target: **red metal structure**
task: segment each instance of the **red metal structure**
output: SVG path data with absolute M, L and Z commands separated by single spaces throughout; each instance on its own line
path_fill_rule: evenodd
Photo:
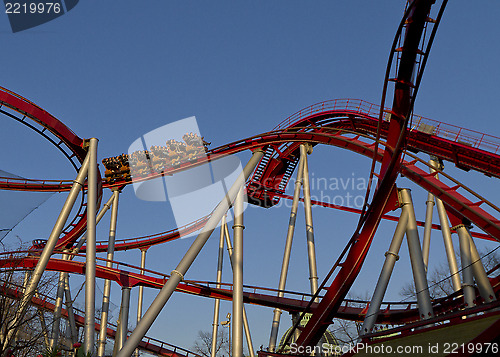
M 277 204 L 280 199 L 293 199 L 284 193 L 289 181 L 301 161 L 301 145 L 328 145 L 346 149 L 373 159 L 371 174 L 379 177 L 379 185 L 366 195 L 372 200 L 361 210 L 315 201 L 311 204 L 354 212 L 360 215 L 359 223 L 345 249 L 315 294 L 288 293 L 288 297 L 280 296 L 283 290 L 244 286 L 243 302 L 284 310 L 293 313 L 312 313 L 310 320 L 301 331 L 296 343 L 299 347 L 316 346 L 334 318 L 362 321 L 366 317 L 369 301 L 352 301 L 345 298 L 361 269 L 381 219 L 399 220 L 389 212 L 402 207 L 396 179 L 401 174 L 443 202 L 452 225 L 457 231 L 471 222 L 484 232 L 471 234 L 476 238 L 500 241 L 500 208 L 414 154 L 424 153 L 452 163 L 460 169 L 476 171 L 495 178 L 500 178 L 500 138 L 413 115 L 413 105 L 435 32 L 446 5 L 444 0 L 435 20 L 429 17 L 435 1 L 415 0 L 409 2 L 391 50 L 381 106 L 354 99 L 337 99 L 314 104 L 295 113 L 269 132 L 237 141 L 208 151 L 207 157 L 184 162 L 161 173 L 152 173 L 135 181 L 143 181 L 183 171 L 201 164 L 246 150 L 265 152 L 245 185 L 250 203 L 267 208 Z M 410 330 L 437 333 L 444 320 L 450 320 L 449 324 L 474 323 L 475 319 L 461 322 L 463 316 L 480 313 L 492 321 L 483 332 L 470 341 L 498 341 L 500 335 L 497 297 L 500 293 L 500 277 L 496 269 L 489 280 L 494 296 L 487 302 L 480 291 L 474 293 L 476 308 L 468 306 L 462 290 L 431 303 L 433 313 L 423 319 L 416 301 L 402 304 L 385 302 L 376 319 L 377 323 L 401 325 L 393 331 L 403 340 Z M 45 137 L 61 151 L 78 171 L 87 156 L 87 143 L 54 117 L 30 101 L 3 88 L 0 92 L 1 113 L 29 127 Z M 77 250 L 71 252 L 87 227 L 86 200 L 85 195 L 77 214 L 61 233 L 53 253 L 67 253 L 68 259 L 51 258 L 45 270 L 84 275 L 86 266 Z M 95 277 L 114 281 L 124 288 L 145 286 L 162 289 L 171 276 L 109 260 L 98 260 Z M 144 249 L 173 240 L 203 228 L 210 217 L 201 217 L 189 225 L 154 235 L 118 240 L 114 243 L 113 250 Z M 60 192 L 71 190 L 73 181 L 60 181 L 0 178 L 0 189 L 10 190 Z M 176 286 L 177 291 L 210 298 L 233 300 L 233 287 L 207 282 L 183 281 Z M 32 270 L 37 266 L 45 242 L 37 242 L 29 252 L 22 252 L 14 256 L 5 255 L 0 258 L 0 269 Z M 99 180 L 98 199 L 99 203 L 104 189 L 121 190 L 132 182 L 124 178 L 111 181 Z M 153 345 L 144 340 L 138 347 L 163 355 L 187 355 L 188 351 L 177 352 L 169 347 Z M 387 332 L 369 333 L 363 335 L 363 340 L 376 345 L 378 336 L 390 340 Z M 386 107 L 385 100 L 389 83 L 394 83 L 392 106 Z M 38 299 L 31 299 L 31 304 L 55 311 L 54 305 Z M 4 286 L 2 293 L 19 299 L 19 292 Z M 108 242 L 98 242 L 95 249 L 100 252 L 109 251 Z M 351 303 L 364 304 L 367 308 L 353 307 Z M 429 27 L 433 28 L 429 38 L 424 37 Z M 107 329 L 110 336 L 115 337 L 115 329 Z M 84 244 L 78 251 L 84 254 L 87 250 Z M 442 229 L 440 225 L 432 225 L 432 229 Z M 380 169 L 376 172 L 376 162 L 380 163 Z M 84 184 L 83 193 L 89 187 Z M 418 221 L 421 226 L 427 223 Z

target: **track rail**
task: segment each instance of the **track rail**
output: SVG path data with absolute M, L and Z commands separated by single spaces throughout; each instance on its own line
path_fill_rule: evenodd
M 285 297 L 277 297 L 277 289 L 249 286 L 245 286 L 244 295 L 244 302 L 265 307 L 278 308 L 290 312 L 300 312 L 307 308 L 306 312 L 313 312 L 318 307 L 317 303 L 307 306 L 311 295 L 297 292 L 285 291 Z M 147 270 L 142 274 L 131 271 L 140 271 L 139 267 L 114 261 L 111 268 L 101 265 L 96 265 L 96 277 L 113 281 L 123 287 L 143 286 L 160 290 L 170 275 Z M 385 324 L 398 324 L 419 321 L 419 313 L 416 301 L 408 301 L 404 302 L 384 302 L 376 323 Z M 193 295 L 232 301 L 232 284 L 222 283 L 223 288 L 217 288 L 215 282 L 197 281 L 187 281 L 180 283 L 176 291 Z M 369 301 L 345 299 L 334 317 L 354 321 L 364 321 Z M 450 311 L 465 307 L 461 291 L 433 301 L 434 309 L 438 315 L 443 315 Z M 47 267 L 48 271 L 60 271 L 74 273 L 81 275 L 85 275 L 85 261 L 71 261 L 52 258 Z M 0 259 L 0 268 L 5 268 L 21 270 L 28 270 L 37 265 L 38 257 L 11 257 Z M 500 296 L 500 276 L 491 279 L 496 295 Z

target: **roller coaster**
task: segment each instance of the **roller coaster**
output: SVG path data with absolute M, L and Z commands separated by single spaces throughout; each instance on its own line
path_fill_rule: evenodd
M 270 131 L 213 148 L 195 134 L 186 134 L 185 144 L 170 140 L 164 147 L 153 147 L 143 155 L 155 168 L 148 171 L 146 161 L 137 175 L 131 175 L 130 163 L 140 161 L 139 155 L 123 155 L 103 160 L 106 172 L 101 175 L 96 158 L 97 140 L 81 138 L 59 120 L 29 100 L 4 88 L 0 90 L 0 111 L 4 117 L 29 127 L 57 148 L 77 171 L 75 180 L 44 180 L 0 177 L 0 189 L 7 190 L 68 193 L 68 197 L 48 239 L 35 241 L 29 250 L 1 254 L 0 269 L 30 272 L 23 286 L 3 283 L 2 294 L 20 302 L 14 321 L 21 318 L 30 304 L 72 321 L 71 342 L 77 343 L 76 325 L 82 326 L 85 332 L 84 351 L 94 353 L 95 331 L 99 332 L 96 355 L 103 356 L 107 337 L 114 338 L 116 356 L 126 357 L 140 350 L 163 356 L 187 356 L 196 354 L 176 346 L 146 337 L 147 332 L 174 291 L 215 299 L 214 337 L 219 323 L 218 301 L 232 301 L 232 357 L 242 357 L 244 331 L 250 355 L 254 356 L 244 303 L 275 308 L 268 349 L 258 351 L 259 357 L 289 355 L 292 338 L 299 355 L 309 355 L 335 318 L 362 323 L 359 340 L 371 347 L 409 345 L 429 340 L 461 344 L 498 344 L 500 340 L 500 283 L 499 266 L 486 272 L 473 239 L 500 241 L 500 208 L 442 170 L 445 161 L 465 171 L 475 171 L 494 178 L 500 178 L 500 138 L 416 115 L 413 107 L 430 49 L 447 2 L 442 0 L 439 7 L 429 0 L 408 1 L 391 49 L 380 106 L 357 99 L 335 99 L 314 104 L 291 115 Z M 253 153 L 238 179 L 211 214 L 181 227 L 153 235 L 115 239 L 119 195 L 130 184 L 173 175 L 245 151 Z M 267 209 L 286 199 L 292 203 L 280 280 L 277 288 L 244 285 L 242 280 L 243 196 L 245 191 L 249 203 Z M 341 148 L 371 158 L 370 178 L 377 177 L 378 183 L 368 188 L 363 208 L 359 209 L 311 199 L 307 156 L 319 145 Z M 312 206 L 348 211 L 359 216 L 359 223 L 329 272 L 320 283 L 316 268 Z M 354 301 L 345 297 L 358 276 L 382 219 L 398 222 L 391 242 L 377 242 L 389 246 L 378 282 L 370 301 Z M 214 282 L 185 280 L 184 276 L 210 236 L 220 223 L 220 248 L 226 243 L 232 252 L 233 284 Z M 147 269 L 144 258 L 140 267 L 114 261 L 115 251 L 138 249 L 144 252 L 152 246 L 169 242 L 194 233 L 198 235 L 178 265 L 169 275 Z M 305 208 L 311 292 L 301 293 L 284 290 L 298 206 L 301 200 Z M 442 298 L 431 300 L 427 278 L 430 233 L 433 229 L 442 231 L 454 293 Z M 396 303 L 383 300 L 405 233 L 407 238 L 416 293 L 416 301 Z M 108 323 L 108 310 L 103 309 L 97 322 L 95 311 L 95 278 L 105 280 L 103 301 L 109 301 L 110 282 L 116 282 L 122 289 L 122 303 L 118 327 Z M 159 293 L 133 331 L 127 330 L 130 290 L 134 287 L 159 289 Z M 85 275 L 85 311 L 79 311 L 66 301 L 66 310 L 62 306 L 68 283 L 68 274 Z M 400 174 L 428 192 L 426 219 L 417 221 L 410 190 L 396 185 Z M 60 272 L 56 298 L 37 294 L 37 285 L 45 271 Z M 294 315 L 294 326 L 283 344 L 277 342 L 281 311 Z M 112 210 L 109 241 L 96 241 L 95 227 L 108 210 Z M 458 267 L 451 238 L 452 233 L 458 234 L 462 267 Z M 232 244 L 225 215 L 230 208 L 234 213 L 233 238 Z M 285 192 L 295 171 L 297 175 L 293 197 Z M 57 345 L 59 323 L 55 321 L 50 344 Z M 7 345 L 15 338 L 15 331 L 2 335 L 2 343 Z M 431 223 L 433 206 L 439 211 L 440 225 Z M 478 350 L 460 350 L 461 355 L 476 355 Z M 385 105 L 392 87 L 393 105 Z M 96 258 L 96 252 L 107 252 L 107 259 Z M 423 242 L 419 236 L 417 226 L 424 226 Z M 363 355 L 364 351 L 350 351 L 344 355 Z M 111 197 L 104 203 L 105 191 L 111 191 Z M 307 313 L 310 317 L 305 325 L 300 324 Z M 393 327 L 376 330 L 381 324 Z M 483 232 L 471 231 L 472 224 Z

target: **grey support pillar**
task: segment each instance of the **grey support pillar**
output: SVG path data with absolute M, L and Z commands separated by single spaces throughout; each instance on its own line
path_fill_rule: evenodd
M 104 356 L 105 351 L 106 339 L 107 326 L 109 310 L 109 304 L 111 284 L 110 280 L 106 279 L 104 282 L 104 286 L 101 316 L 101 320 L 98 343 L 98 349 L 97 356 L 100 357 Z M 106 267 L 112 267 L 112 261 L 114 258 L 114 249 L 116 234 L 117 218 L 118 214 L 119 190 L 115 189 L 112 196 L 113 200 L 110 221 L 110 225 L 108 239 L 108 246 Z
M 171 276 L 162 288 L 133 332 L 118 355 L 118 357 L 127 357 L 131 356 L 134 350 L 149 329 L 160 312 L 194 261 L 215 228 L 229 208 L 230 203 L 234 201 L 238 193 L 263 156 L 263 151 L 258 148 L 254 153 L 235 183 L 231 188 L 228 193 L 216 207 L 202 230 L 177 266 L 172 272 Z
M 60 333 L 60 326 L 62 309 L 65 287 L 65 278 L 68 273 L 60 272 L 59 274 L 55 305 L 53 314 L 54 318 L 52 328 L 52 332 L 50 344 L 50 347 L 53 348 L 58 345 L 58 340 Z M 65 253 L 62 257 L 63 260 L 69 260 L 69 255 Z
M 226 224 L 226 215 L 222 219 L 220 227 L 220 234 L 218 252 L 217 268 L 216 283 L 216 288 L 220 288 L 221 284 L 223 263 L 224 243 L 224 237 L 225 233 L 224 231 Z M 215 299 L 214 305 L 214 309 L 212 335 L 211 353 L 211 357 L 216 357 L 217 349 L 217 342 L 219 318 L 220 299 Z
M 482 263 L 476 246 L 470 234 L 469 227 L 466 227 L 469 238 L 470 247 L 471 251 L 472 265 L 473 274 L 481 296 L 487 304 L 488 303 L 496 300 L 496 296 L 494 291 L 489 280 L 484 267 Z
M 453 287 L 454 291 L 459 291 L 461 287 L 458 265 L 451 236 L 451 232 L 447 214 L 443 203 L 440 199 L 436 198 L 436 204 L 439 215 L 440 221 L 444 244 L 450 270 L 452 282 Z
M 68 274 L 66 272 L 65 277 L 65 286 L 64 290 L 65 294 L 65 299 L 66 309 L 68 313 L 69 329 L 70 327 L 71 339 L 73 344 L 77 342 L 78 342 L 78 336 L 73 307 L 73 301 L 72 301 Z
M 462 286 L 464 297 L 464 301 L 467 308 L 475 306 L 475 291 L 473 278 L 472 263 L 471 250 L 470 245 L 469 234 L 464 224 L 461 224 L 453 228 L 457 231 L 459 236 L 460 254 L 461 258 L 462 270 Z
M 250 357 L 255 357 L 255 354 L 251 337 L 250 330 L 247 317 L 246 310 L 245 306 L 243 304 L 243 325 L 248 348 Z M 227 227 L 227 224 L 225 224 L 224 229 L 226 242 L 229 258 L 230 258 L 231 268 L 234 269 L 233 262 L 233 249 L 232 244 L 230 238 L 229 231 Z M 231 333 L 228 334 L 231 335 Z
M 404 209 L 407 210 L 408 214 L 407 230 L 406 230 L 409 253 L 415 285 L 417 300 L 421 319 L 427 319 L 434 316 L 428 286 L 425 269 L 423 261 L 421 248 L 413 205 L 409 189 L 403 189 L 399 191 L 403 202 L 405 204 Z
M 117 327 L 115 342 L 114 354 L 122 348 L 127 338 L 128 328 L 128 322 L 130 302 L 130 295 L 131 287 L 122 287 L 122 297 L 121 301 L 120 314 Z
M 232 357 L 243 357 L 243 232 L 244 228 L 243 215 L 243 204 L 244 206 L 243 190 L 241 189 L 236 197 L 233 207 L 234 213 L 233 237 L 234 247 L 232 260 L 233 274 L 233 286 L 232 309 L 232 334 L 233 338 Z
M 142 317 L 143 301 L 144 290 L 144 286 L 140 285 L 139 288 L 138 298 L 137 317 L 137 324 L 138 324 Z M 144 274 L 145 265 L 147 248 L 145 249 L 141 249 L 141 269 L 139 273 Z M 139 357 L 139 349 L 135 349 L 135 357 Z
M 460 275 L 459 277 L 458 265 L 455 253 L 451 236 L 450 225 L 446 211 L 443 203 L 440 199 L 436 197 L 436 207 L 438 212 L 444 244 L 451 276 L 452 281 L 452 285 L 455 292 L 461 289 Z M 442 168 L 436 157 L 431 156 L 430 162 L 428 163 L 434 167 L 429 169 L 431 173 L 437 170 Z M 436 178 L 438 178 L 436 173 Z
M 426 215 L 424 229 L 424 235 L 422 245 L 422 251 L 423 259 L 426 271 L 427 272 L 429 256 L 430 245 L 430 241 L 432 228 L 433 208 L 435 204 L 434 199 L 434 195 L 429 192 L 426 203 Z M 436 172 L 436 169 L 434 167 L 439 167 L 439 163 L 437 158 L 431 154 L 429 164 L 433 166 L 433 167 L 429 168 L 430 173 Z
M 283 297 L 284 293 L 281 291 L 285 289 L 290 258 L 293 239 L 300 196 L 300 190 L 302 183 L 304 161 L 301 157 L 297 171 L 297 178 L 295 182 L 295 188 L 287 233 L 285 246 L 278 288 L 278 297 Z M 275 352 L 279 328 L 281 313 L 282 313 L 281 309 L 277 308 L 274 311 L 269 344 L 269 352 Z
M 396 262 L 399 258 L 399 251 L 407 228 L 408 216 L 408 210 L 404 210 L 404 205 L 392 240 L 389 249 L 385 254 L 385 261 L 383 266 L 367 312 L 362 327 L 362 334 L 366 334 L 371 332 L 376 322 L 380 308 L 382 302 L 391 276 Z
M 88 153 L 74 182 L 66 200 L 43 250 L 37 264 L 27 285 L 24 293 L 19 305 L 19 308 L 10 326 L 16 326 L 24 315 L 28 306 L 36 291 L 39 282 L 51 256 L 69 215 L 78 196 L 83 186 L 85 178 L 87 174 L 89 163 L 89 155 Z M 6 337 L 5 345 L 8 345 L 12 338 L 15 334 L 17 329 L 8 329 L 8 333 Z
M 428 267 L 429 256 L 430 246 L 430 241 L 432 228 L 433 208 L 435 204 L 434 199 L 434 195 L 429 192 L 426 203 L 426 215 L 424 229 L 424 235 L 422 245 L 422 251 L 423 259 L 426 271 L 427 271 Z
M 246 312 L 245 306 L 243 304 L 243 324 L 245 335 L 247 341 L 247 345 L 249 349 L 249 356 L 251 357 L 255 357 L 255 352 L 254 350 L 250 332 L 249 325 Z
M 94 335 L 95 327 L 95 285 L 96 263 L 96 225 L 97 203 L 98 172 L 97 167 L 97 144 L 98 140 L 95 138 L 90 138 L 89 154 L 90 158 L 88 172 L 88 189 L 87 212 L 87 234 L 86 257 L 85 290 L 85 324 L 84 352 L 87 354 L 94 354 L 94 343 L 95 339 Z
M 309 267 L 311 294 L 315 294 L 318 289 L 318 277 L 316 259 L 314 236 L 312 212 L 311 198 L 310 193 L 309 177 L 307 156 L 308 152 L 311 148 L 309 145 L 301 144 L 300 149 L 301 160 L 303 160 L 303 182 L 304 204 L 306 223 L 307 244 L 309 263 Z

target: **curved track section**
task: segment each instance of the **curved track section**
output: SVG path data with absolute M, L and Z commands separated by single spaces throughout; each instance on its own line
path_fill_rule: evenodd
M 276 294 L 279 290 L 252 286 L 245 286 L 244 297 L 245 303 L 274 308 L 278 308 L 293 313 L 304 311 L 314 312 L 319 303 L 307 304 L 312 295 L 296 292 L 286 291 L 286 297 L 277 298 Z M 123 287 L 129 287 L 142 286 L 157 289 L 161 289 L 170 276 L 146 269 L 145 274 L 139 273 L 140 268 L 127 264 L 114 261 L 112 268 L 97 264 L 96 271 L 96 277 L 113 281 Z M 377 320 L 381 324 L 405 324 L 419 321 L 419 313 L 416 300 L 405 302 L 383 302 L 384 307 Z M 216 288 L 217 283 L 201 281 L 185 281 L 177 286 L 176 291 L 198 296 L 226 300 L 232 300 L 232 284 L 222 284 L 224 288 Z M 345 299 L 341 307 L 334 317 L 354 321 L 363 321 L 370 301 Z M 442 316 L 450 312 L 465 308 L 461 291 L 433 301 L 433 305 L 437 315 Z M 59 259 L 51 259 L 47 267 L 49 271 L 66 272 L 85 275 L 85 263 L 81 261 L 71 261 Z M 5 268 L 21 270 L 28 270 L 37 265 L 38 257 L 26 257 L 16 258 L 10 257 L 0 259 L 0 268 Z M 490 279 L 495 292 L 500 298 L 500 276 Z M 500 306 L 500 301 L 485 305 L 481 305 L 481 309 L 488 309 Z M 85 258 L 82 254 L 79 258 Z M 366 307 L 358 307 L 362 304 Z M 318 295 L 323 298 L 323 294 Z M 477 298 L 480 301 L 479 294 Z
M 11 91 L 0 87 L 0 113 L 26 126 L 41 135 L 57 148 L 70 162 L 77 172 L 86 157 L 85 141 L 79 137 L 65 125 L 49 113 L 27 99 Z M 66 191 L 71 188 L 72 181 L 31 180 L 27 179 L 0 178 L 0 189 L 9 189 L 33 191 L 44 191 L 57 192 Z M 61 236 L 57 244 L 57 247 L 71 246 L 81 234 L 85 231 L 86 227 L 85 191 L 84 189 L 81 203 L 78 211 L 72 220 L 63 231 Z M 102 185 L 99 185 L 98 199 L 99 203 L 102 195 Z

